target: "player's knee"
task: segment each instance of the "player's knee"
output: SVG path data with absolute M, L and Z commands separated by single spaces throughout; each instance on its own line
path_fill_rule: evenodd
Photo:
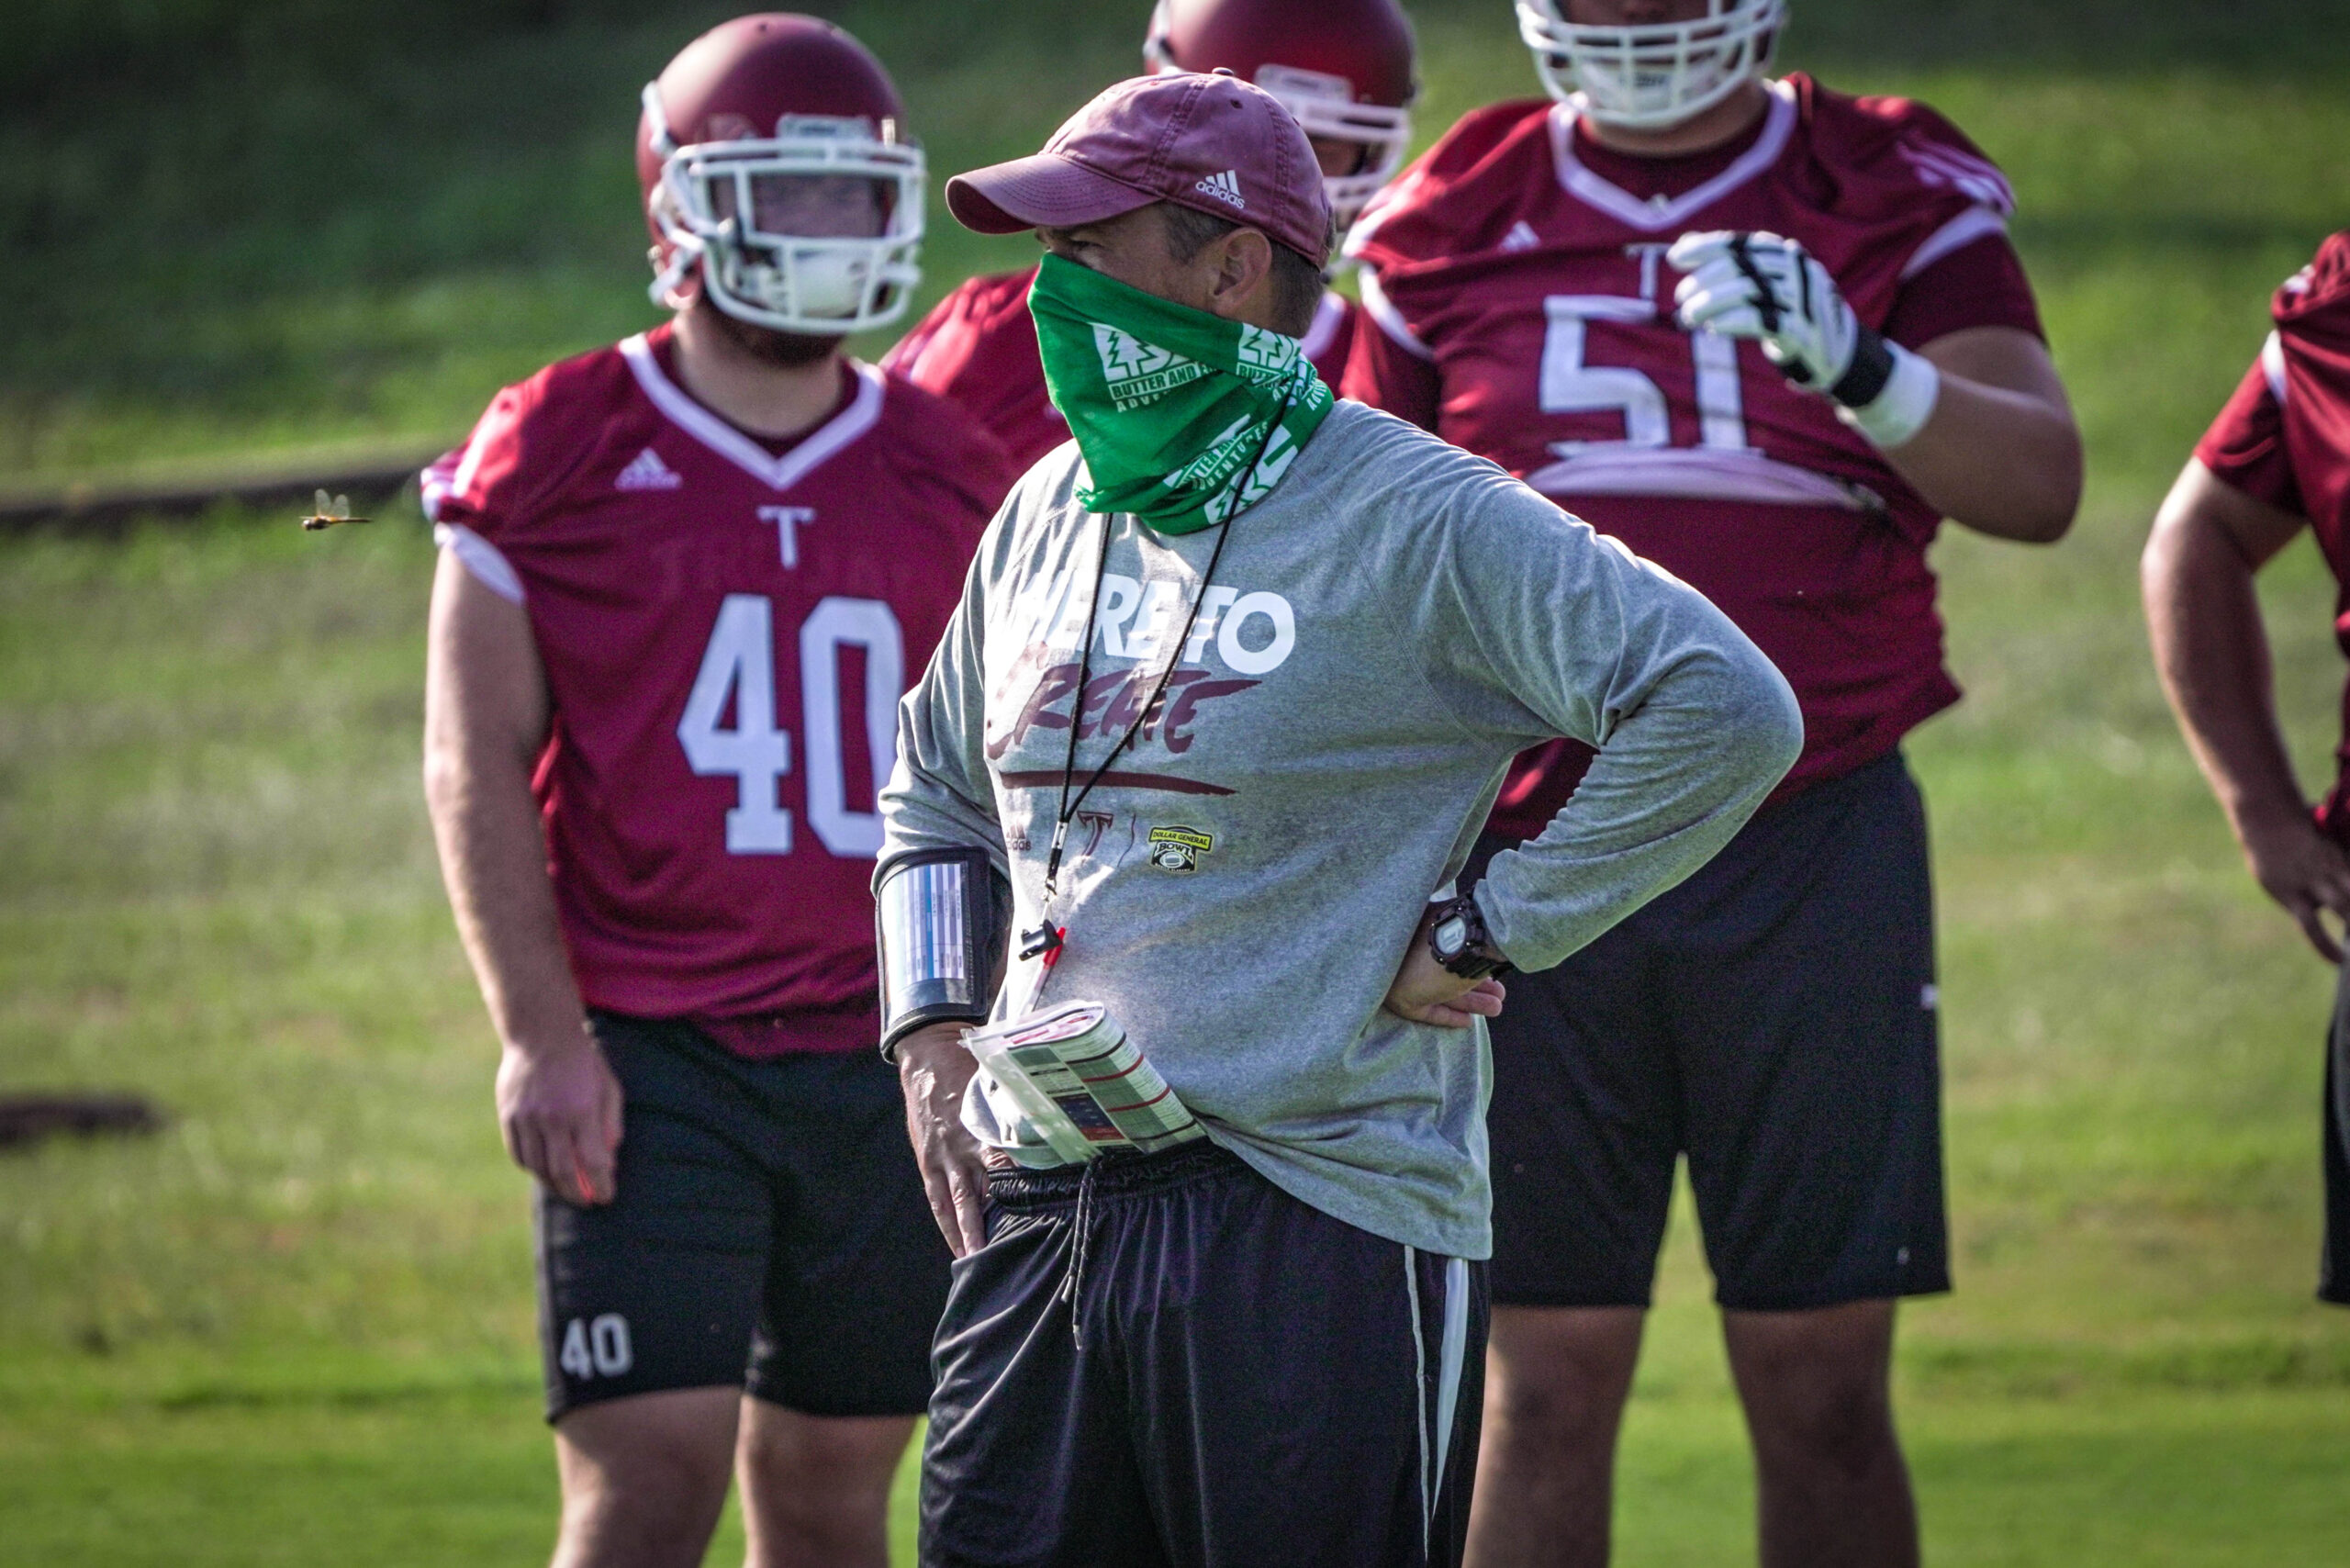
M 1572 1359 L 1557 1358 L 1510 1366 L 1505 1375 L 1489 1375 L 1486 1412 L 1490 1439 L 1535 1444 L 1549 1449 L 1571 1450 L 1594 1445 L 1612 1446 L 1624 1394 L 1618 1381 Z
M 1783 1461 L 1799 1463 L 1841 1481 L 1855 1481 L 1876 1472 L 1898 1450 L 1889 1402 L 1882 1383 L 1864 1378 L 1841 1378 L 1824 1368 L 1815 1380 L 1794 1379 L 1769 1409 L 1751 1412 L 1759 1446 L 1773 1450 Z
M 697 1562 L 722 1504 L 731 1472 L 732 1393 L 697 1390 L 666 1393 L 584 1406 L 566 1414 L 556 1426 L 563 1495 L 561 1568 L 596 1568 Z
M 553 1568 L 686 1568 L 700 1562 L 718 1508 L 708 1494 L 707 1477 L 661 1473 L 656 1470 L 623 1478 L 604 1472 L 584 1479 L 565 1473 L 559 1540 Z M 718 1482 L 719 1502 L 722 1502 L 723 1473 Z
M 813 1540 L 856 1538 L 873 1529 L 883 1513 L 912 1428 L 912 1419 L 896 1417 L 816 1418 L 755 1406 L 743 1453 L 750 1506 L 769 1530 Z

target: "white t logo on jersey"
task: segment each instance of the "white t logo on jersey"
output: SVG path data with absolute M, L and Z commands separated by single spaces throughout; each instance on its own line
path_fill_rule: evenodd
M 796 568 L 799 563 L 797 534 L 800 525 L 812 523 L 817 514 L 813 508 L 769 505 L 757 507 L 756 513 L 761 521 L 775 524 L 778 533 L 780 565 L 788 568 Z

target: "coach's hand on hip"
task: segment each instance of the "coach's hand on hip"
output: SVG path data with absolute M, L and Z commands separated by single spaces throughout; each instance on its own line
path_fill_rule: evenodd
M 909 1134 L 934 1218 L 956 1257 L 964 1257 L 986 1243 L 984 1202 L 988 1181 L 979 1146 L 961 1123 L 961 1104 L 978 1064 L 960 1038 L 968 1025 L 950 1022 L 929 1025 L 906 1036 L 896 1047 Z
M 576 1038 L 555 1046 L 526 1047 L 509 1042 L 503 1051 L 495 1086 L 499 1123 L 509 1154 L 563 1199 L 576 1205 L 610 1203 L 616 1194 L 616 1151 L 621 1137 L 623 1091 L 595 1041 L 583 1029 Z
M 1501 980 L 1493 977 L 1472 980 L 1450 973 L 1435 957 L 1430 942 L 1434 908 L 1422 921 L 1382 1003 L 1386 1010 L 1407 1020 L 1449 1028 L 1467 1028 L 1474 1016 L 1497 1017 L 1502 1013 L 1506 992 Z

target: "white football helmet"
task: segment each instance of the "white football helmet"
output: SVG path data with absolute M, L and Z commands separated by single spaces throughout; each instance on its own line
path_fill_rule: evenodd
M 811 17 L 771 14 L 737 18 L 695 41 L 642 95 L 637 162 L 655 243 L 653 299 L 674 308 L 688 299 L 691 279 L 730 317 L 786 333 L 835 337 L 889 324 L 903 315 L 921 275 L 915 262 L 923 230 L 924 155 L 903 134 L 903 108 L 880 65 L 846 33 Z
M 1577 24 L 1564 19 L 1559 0 L 1515 0 L 1522 38 L 1534 53 L 1538 72 L 1550 95 L 1563 101 L 1580 92 L 1582 110 L 1596 122 L 1635 129 L 1661 129 L 1681 123 L 1726 98 L 1742 83 L 1766 73 L 1785 14 L 1785 0 L 1707 0 L 1707 14 L 1690 20 L 1622 27 Z

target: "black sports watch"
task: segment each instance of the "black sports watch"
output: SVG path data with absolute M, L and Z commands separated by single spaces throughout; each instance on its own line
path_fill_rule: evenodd
M 1472 895 L 1465 894 L 1436 906 L 1431 913 L 1427 937 L 1431 952 L 1442 968 L 1459 977 L 1474 980 L 1514 972 L 1514 966 L 1493 944 L 1484 925 L 1482 913 Z

